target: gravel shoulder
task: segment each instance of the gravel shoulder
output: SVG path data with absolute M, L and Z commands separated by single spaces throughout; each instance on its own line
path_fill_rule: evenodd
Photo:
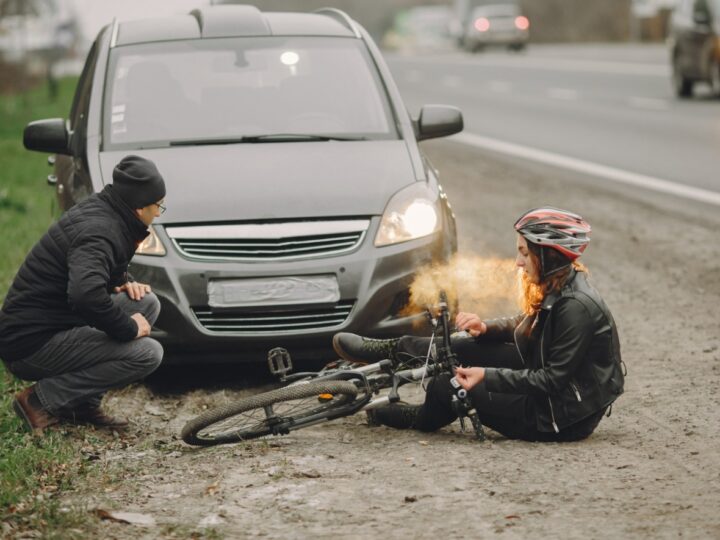
M 231 389 L 197 389 L 180 393 L 154 386 L 137 385 L 109 396 L 108 405 L 113 411 L 129 413 L 135 421 L 128 435 L 121 437 L 99 435 L 82 449 L 93 471 L 87 484 L 62 496 L 63 504 L 139 513 L 153 518 L 156 525 L 140 526 L 108 521 L 99 522 L 98 538 L 272 537 L 293 538 L 443 537 L 501 538 L 558 537 L 720 538 L 720 334 L 717 327 L 720 316 L 720 214 L 714 209 L 639 192 L 625 193 L 599 179 L 574 180 L 570 173 L 480 152 L 450 141 L 428 143 L 426 150 L 439 170 L 459 222 L 461 252 L 488 257 L 513 257 L 512 220 L 527 208 L 550 204 L 578 211 L 594 225 L 593 242 L 584 260 L 618 322 L 628 374 L 625 393 L 589 440 L 566 444 L 535 444 L 505 440 L 492 432 L 488 443 L 476 443 L 455 424 L 435 434 L 426 434 L 368 426 L 363 414 L 311 428 L 280 438 L 207 449 L 190 448 L 177 439 L 182 425 L 205 407 L 261 390 L 241 381 Z

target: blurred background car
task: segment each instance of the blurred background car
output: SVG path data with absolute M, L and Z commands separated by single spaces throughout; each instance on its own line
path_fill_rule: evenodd
M 399 12 L 395 17 L 393 26 L 385 35 L 382 42 L 383 48 L 403 52 L 430 52 L 450 49 L 453 45 L 450 33 L 450 24 L 452 12 L 449 6 L 421 6 Z
M 163 307 L 152 334 L 164 344 L 167 362 L 257 361 L 264 358 L 269 347 L 284 346 L 299 360 L 331 358 L 331 336 L 342 329 L 381 337 L 413 332 L 424 316 L 407 312 L 410 284 L 419 266 L 447 261 L 457 249 L 456 221 L 434 169 L 418 146 L 418 141 L 453 134 L 463 129 L 462 114 L 454 107 L 424 106 L 416 120 L 411 119 L 379 50 L 365 30 L 341 11 L 327 9 L 312 13 L 266 13 L 251 6 L 217 5 L 182 15 L 114 23 L 101 31 L 90 52 L 78 84 L 68 124 L 62 119 L 41 120 L 26 127 L 24 142 L 28 149 L 57 153 L 54 181 L 61 208 L 66 209 L 112 181 L 113 166 L 126 154 L 138 154 L 156 163 L 168 186 L 167 208 L 137 252 L 129 270 L 136 280 L 151 284 Z
M 692 97 L 695 83 L 709 83 L 713 95 L 720 96 L 720 0 L 682 0 L 672 14 L 668 41 L 672 71 L 672 79 L 675 95 L 680 98 Z
M 65 0 L 0 0 L 0 60 L 9 63 L 26 63 L 33 69 L 45 69 L 51 64 L 72 54 L 81 39 L 81 35 L 77 17 L 72 4 Z
M 504 46 L 512 50 L 520 51 L 526 47 L 529 39 L 529 19 L 522 14 L 520 5 L 514 2 L 506 2 L 487 5 L 474 8 L 465 26 L 463 38 L 463 45 L 466 50 L 473 52 L 478 52 L 489 46 Z

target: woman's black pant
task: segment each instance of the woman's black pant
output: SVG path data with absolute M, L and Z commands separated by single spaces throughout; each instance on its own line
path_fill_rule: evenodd
M 530 395 L 488 392 L 483 381 L 470 390 L 468 394 L 481 422 L 486 426 L 509 438 L 533 441 L 559 441 L 578 440 L 589 436 L 602 418 L 602 411 L 595 415 L 563 430 L 559 433 L 541 431 L 537 429 L 537 416 L 535 399 Z M 503 343 L 471 338 L 455 338 L 452 343 L 452 348 L 462 366 L 470 366 L 515 369 L 524 369 L 524 365 L 514 343 Z M 434 431 L 453 422 L 457 417 L 452 405 L 453 389 L 450 383 L 450 374 L 442 374 L 434 378 L 428 386 L 425 401 L 420 410 L 414 426 L 422 431 Z M 406 336 L 400 339 L 398 347 L 398 356 L 401 361 L 405 355 L 426 356 L 429 345 L 429 338 Z

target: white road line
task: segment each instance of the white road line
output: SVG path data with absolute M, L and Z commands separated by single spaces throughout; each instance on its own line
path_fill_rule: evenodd
M 720 193 L 628 171 L 537 149 L 469 133 L 461 133 L 449 139 L 468 145 L 551 165 L 605 178 L 616 182 L 635 186 L 658 192 L 674 195 L 683 198 L 720 206 Z
M 536 69 L 541 70 L 598 73 L 624 75 L 647 76 L 669 78 L 672 71 L 668 65 L 636 62 L 618 62 L 591 60 L 577 60 L 531 56 L 526 58 L 476 57 L 466 58 L 455 56 L 443 55 L 420 57 L 400 57 L 392 55 L 386 55 L 387 60 L 394 62 L 412 64 L 421 64 L 502 67 L 522 69 Z
M 628 103 L 632 106 L 638 108 L 652 110 L 669 110 L 670 106 L 667 100 L 654 98 L 638 97 L 630 97 Z
M 547 91 L 548 96 L 554 99 L 565 100 L 569 101 L 578 99 L 578 93 L 575 89 L 557 88 L 549 88 Z

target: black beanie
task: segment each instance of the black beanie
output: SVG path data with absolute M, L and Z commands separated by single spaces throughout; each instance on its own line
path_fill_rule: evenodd
M 138 156 L 130 155 L 123 158 L 116 166 L 113 171 L 113 188 L 131 209 L 139 209 L 159 201 L 165 197 L 166 191 L 164 180 L 153 162 Z

